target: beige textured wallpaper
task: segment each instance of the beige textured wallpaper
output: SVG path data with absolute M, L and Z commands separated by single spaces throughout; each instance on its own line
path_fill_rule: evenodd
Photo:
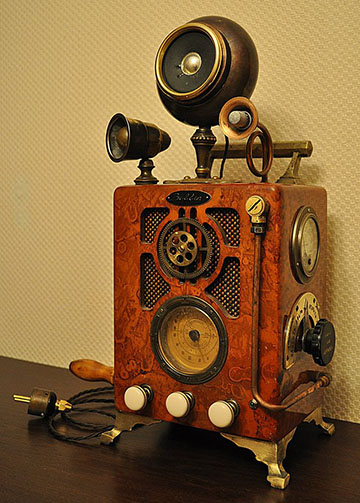
M 104 146 L 104 135 L 108 120 L 116 112 L 155 123 L 170 133 L 173 141 L 169 150 L 156 158 L 156 176 L 161 179 L 193 173 L 194 155 L 189 139 L 194 130 L 176 121 L 166 112 L 157 96 L 153 68 L 156 51 L 163 38 L 174 28 L 200 15 L 217 14 L 234 19 L 250 33 L 257 47 L 260 60 L 260 75 L 253 98 L 263 122 L 268 126 L 275 140 L 311 139 L 314 145 L 313 158 L 303 161 L 302 180 L 327 187 L 329 203 L 328 303 L 326 315 L 335 323 L 338 337 L 337 350 L 331 369 L 335 381 L 326 396 L 326 413 L 337 418 L 360 422 L 359 248 L 359 190 L 358 186 L 359 142 L 359 42 L 360 6 L 358 0 L 327 1 L 261 0 L 166 1 L 60 0 L 2 0 L 0 6 L 1 193 L 0 354 L 61 366 L 76 358 L 90 357 L 111 365 L 113 360 L 112 287 L 112 193 L 117 185 L 130 184 L 137 174 L 136 161 L 115 165 L 107 157 Z M 284 164 L 276 162 L 271 181 L 276 179 Z

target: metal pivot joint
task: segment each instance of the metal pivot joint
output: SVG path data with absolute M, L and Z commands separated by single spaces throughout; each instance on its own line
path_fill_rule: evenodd
M 134 181 L 135 184 L 138 185 L 153 184 L 157 184 L 159 180 L 152 174 L 152 170 L 156 167 L 151 159 L 142 159 L 139 164 L 138 168 L 141 172 L 141 173 Z
M 190 139 L 196 151 L 197 163 L 196 174 L 198 178 L 210 178 L 210 174 L 211 172 L 209 162 L 210 152 L 212 148 L 216 142 L 216 136 L 212 133 L 211 128 L 207 128 L 198 128 Z

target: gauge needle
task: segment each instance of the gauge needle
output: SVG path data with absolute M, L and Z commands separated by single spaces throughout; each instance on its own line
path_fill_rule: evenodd
M 198 340 L 197 339 L 198 344 L 198 348 L 197 348 L 200 355 L 203 361 L 205 362 L 205 358 L 200 348 L 200 336 Z
M 200 332 L 197 330 L 192 330 L 189 332 L 189 336 L 190 338 L 195 344 L 198 343 L 197 348 L 198 351 L 203 361 L 205 362 L 205 359 L 200 348 Z

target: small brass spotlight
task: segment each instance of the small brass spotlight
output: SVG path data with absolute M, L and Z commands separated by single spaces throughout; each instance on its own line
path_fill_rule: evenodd
M 135 159 L 141 159 L 138 167 L 141 172 L 140 176 L 135 180 L 135 184 L 147 184 L 151 183 L 155 184 L 159 181 L 152 175 L 151 171 L 155 166 L 150 158 L 154 157 L 159 153 L 167 149 L 171 142 L 170 135 L 153 124 L 141 122 L 141 121 L 129 118 L 119 112 L 112 117 L 107 128 L 106 137 L 106 146 L 108 155 L 113 162 L 120 162 L 124 160 Z

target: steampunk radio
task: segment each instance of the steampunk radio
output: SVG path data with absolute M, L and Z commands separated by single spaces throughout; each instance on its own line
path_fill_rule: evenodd
M 140 173 L 133 186 L 117 187 L 114 196 L 114 253 L 115 363 L 113 369 L 88 360 L 72 361 L 71 370 L 80 377 L 95 380 L 101 378 L 114 384 L 117 415 L 115 428 L 103 434 L 103 443 L 111 443 L 122 431 L 131 429 L 135 424 L 150 424 L 159 420 L 168 421 L 219 432 L 226 438 L 253 451 L 258 459 L 269 466 L 268 480 L 273 487 L 284 489 L 290 480 L 282 464 L 287 446 L 300 422 L 313 420 L 331 435 L 335 427 L 324 422 L 321 413 L 323 390 L 331 381 L 324 369 L 334 354 L 335 335 L 332 323 L 324 318 L 327 216 L 326 192 L 322 187 L 298 185 L 297 174 L 301 158 L 311 156 L 312 146 L 310 141 L 273 143 L 269 131 L 259 120 L 257 109 L 250 99 L 258 76 L 258 57 L 253 41 L 243 28 L 228 19 L 217 17 L 202 17 L 177 28 L 165 38 L 157 53 L 155 67 L 158 93 L 163 104 L 175 118 L 197 128 L 191 139 L 196 151 L 197 161 L 195 176 L 160 184 L 152 172 L 154 166 L 152 158 L 170 146 L 170 136 L 155 125 L 128 118 L 119 112 L 110 121 L 106 135 L 107 152 L 114 162 L 138 158 Z M 228 182 L 224 166 L 227 158 L 244 158 L 255 179 L 253 183 Z M 268 183 L 268 175 L 274 157 L 290 157 L 289 167 L 276 183 Z M 218 146 L 211 127 L 219 123 L 227 142 Z M 213 159 L 223 159 L 219 177 L 211 176 Z

